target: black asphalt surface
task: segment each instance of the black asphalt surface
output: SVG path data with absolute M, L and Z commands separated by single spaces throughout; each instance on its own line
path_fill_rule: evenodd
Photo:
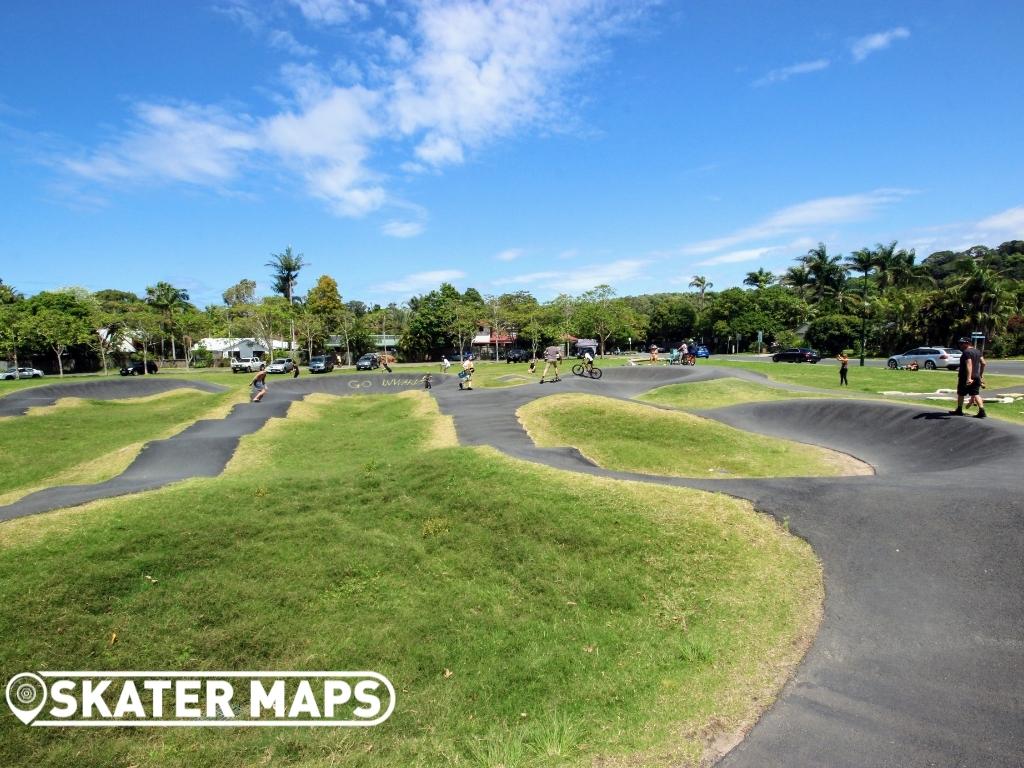
M 957 417 L 919 406 L 827 398 L 748 404 L 704 412 L 708 416 L 744 430 L 831 447 L 871 463 L 875 476 L 725 480 L 665 478 L 604 470 L 573 450 L 536 448 L 515 417 L 516 408 L 538 397 L 571 390 L 627 399 L 662 384 L 730 376 L 770 383 L 755 373 L 703 365 L 696 368 L 609 368 L 599 382 L 567 375 L 560 383 L 458 392 L 453 377 L 435 376 L 434 394 L 443 412 L 452 415 L 462 444 L 491 446 L 519 458 L 587 474 L 719 491 L 751 500 L 756 508 L 784 521 L 811 544 L 824 564 L 826 592 L 824 620 L 810 651 L 775 704 L 720 766 L 743 766 L 1024 766 L 1024 429 L 1004 422 Z M 390 376 L 332 376 L 274 380 L 265 404 L 237 406 L 223 422 L 201 422 L 170 440 L 151 443 L 124 475 L 102 485 L 47 490 L 0 510 L 0 519 L 157 486 L 188 476 L 219 474 L 241 436 L 259 428 L 269 416 L 283 416 L 289 403 L 311 392 L 374 393 L 422 387 L 419 376 Z

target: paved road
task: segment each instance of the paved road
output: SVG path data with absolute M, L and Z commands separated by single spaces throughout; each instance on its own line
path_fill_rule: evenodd
M 993 374 L 1017 375 L 1024 376 L 1024 360 L 1002 360 L 994 359 L 987 361 L 986 371 Z M 771 362 L 771 355 L 739 354 L 737 355 L 717 355 L 712 360 L 720 360 L 750 362 Z M 888 357 L 878 359 L 865 359 L 865 365 L 869 367 L 882 368 L 886 367 Z M 831 358 L 823 358 L 819 364 L 824 365 L 838 365 L 837 361 Z M 859 367 L 859 358 L 851 358 L 850 363 L 851 367 Z
M 810 651 L 781 697 L 721 766 L 1000 766 L 1024 766 L 1024 428 L 991 419 L 950 418 L 940 411 L 884 402 L 829 399 L 749 404 L 706 412 L 708 416 L 742 429 L 824 445 L 861 458 L 876 467 L 876 476 L 722 481 L 654 477 L 601 469 L 572 449 L 536 448 L 515 417 L 516 408 L 543 395 L 572 390 L 628 399 L 659 384 L 734 376 L 770 383 L 755 373 L 706 365 L 695 368 L 614 368 L 598 382 L 569 376 L 562 383 L 458 392 L 451 377 L 435 376 L 434 394 L 443 411 L 453 416 L 461 443 L 493 446 L 510 455 L 576 472 L 724 492 L 751 500 L 758 509 L 789 521 L 792 530 L 807 539 L 824 562 L 826 597 L 823 625 Z M 242 436 L 309 392 L 347 393 L 400 391 L 421 386 L 418 375 L 387 377 L 311 377 L 275 382 L 271 398 L 261 405 L 239 405 L 223 421 L 199 422 L 175 438 L 150 444 L 123 475 L 105 484 L 46 490 L 0 510 L 0 519 L 158 486 L 186 476 L 219 474 Z

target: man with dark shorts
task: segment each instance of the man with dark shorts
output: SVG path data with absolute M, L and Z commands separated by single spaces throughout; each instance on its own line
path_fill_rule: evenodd
M 948 412 L 952 415 L 964 416 L 963 407 L 965 397 L 970 396 L 973 402 L 977 403 L 979 409 L 974 418 L 987 418 L 980 392 L 984 367 L 984 362 L 979 350 L 973 346 L 969 338 L 961 337 L 958 341 L 958 345 L 961 351 L 961 357 L 958 372 L 957 393 L 958 397 L 956 409 Z

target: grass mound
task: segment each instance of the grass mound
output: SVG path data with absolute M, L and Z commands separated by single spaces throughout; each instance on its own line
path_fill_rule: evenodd
M 659 765 L 698 760 L 708 736 L 749 725 L 802 654 L 817 619 L 822 593 L 820 571 L 808 547 L 743 502 L 718 495 L 584 477 L 511 460 L 485 448 L 443 447 L 432 399 L 419 396 L 322 398 L 304 404 L 297 415 L 244 439 L 237 461 L 220 479 L 198 479 L 146 494 L 4 524 L 0 571 L 0 675 L 36 669 L 371 669 L 387 675 L 399 692 L 392 719 L 373 729 L 255 729 L 51 730 L 24 727 L 12 717 L 0 718 L 0 764 L 48 766 L 195 766 L 279 765 L 298 766 L 496 765 L 519 766 Z
M 192 389 L 181 389 L 145 398 L 110 401 L 69 398 L 60 400 L 55 405 L 31 410 L 25 415 L 0 419 L 0 504 L 7 503 L 29 491 L 44 485 L 97 482 L 118 474 L 134 457 L 145 442 L 169 436 L 236 399 L 237 393 L 211 394 Z
M 519 417 L 536 444 L 543 447 L 572 446 L 601 466 L 617 470 L 685 477 L 740 477 L 829 476 L 849 473 L 849 458 L 826 449 L 753 434 L 687 413 L 663 410 L 597 396 L 566 394 L 537 399 L 518 410 Z
M 638 400 L 669 406 L 683 410 L 697 410 L 724 407 L 741 403 L 774 401 L 790 399 L 797 397 L 814 397 L 815 395 L 781 390 L 773 387 L 735 378 L 724 378 L 710 380 L 669 385 L 657 388 L 638 397 Z

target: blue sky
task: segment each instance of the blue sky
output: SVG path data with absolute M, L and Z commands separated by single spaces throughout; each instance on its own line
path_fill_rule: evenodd
M 346 299 L 402 302 L 447 280 L 489 294 L 525 289 L 544 299 L 608 282 L 621 294 L 686 289 L 692 275 L 706 275 L 718 289 L 737 284 L 759 266 L 779 273 L 820 240 L 836 254 L 894 239 L 924 256 L 936 250 L 1024 238 L 1023 56 L 1024 12 L 1011 0 L 846 3 L 739 1 L 605 3 L 598 0 L 397 3 L 374 0 L 241 0 L 66 3 L 62 0 L 8 3 L 0 14 L 4 62 L 0 75 L 0 278 L 29 294 L 66 285 L 134 290 L 163 279 L 188 289 L 198 305 L 219 301 L 222 290 L 245 277 L 270 290 L 265 261 L 289 244 L 310 263 L 299 279 L 303 292 L 324 272 L 336 278 Z

